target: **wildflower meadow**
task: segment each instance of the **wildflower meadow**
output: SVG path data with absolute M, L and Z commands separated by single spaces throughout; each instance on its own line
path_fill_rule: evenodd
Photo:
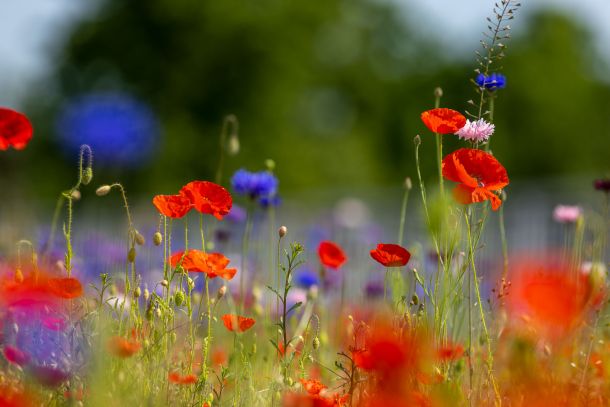
M 558 226 L 555 244 L 542 249 L 512 250 L 506 231 L 517 226 L 505 221 L 504 209 L 511 206 L 511 170 L 494 151 L 496 140 L 512 137 L 496 129 L 496 105 L 512 82 L 502 69 L 509 64 L 511 23 L 522 6 L 514 0 L 496 0 L 472 67 L 462 78 L 469 90 L 461 106 L 449 106 L 443 85 L 410 97 L 426 100 L 429 108 L 405 120 L 426 130 L 409 136 L 415 172 L 393 180 L 401 196 L 380 233 L 338 226 L 326 217 L 310 223 L 305 206 L 287 216 L 283 214 L 282 171 L 265 152 L 257 167 L 240 163 L 241 135 L 254 125 L 232 114 L 216 118 L 222 129 L 212 149 L 189 143 L 180 150 L 199 149 L 199 157 L 215 169 L 208 177 L 189 170 L 189 162 L 177 158 L 163 170 L 187 175 L 174 188 L 152 187 L 142 203 L 133 204 L 125 184 L 97 176 L 97 159 L 129 168 L 153 153 L 163 129 L 145 105 L 121 93 L 77 97 L 60 112 L 57 126 L 68 142 L 66 150 L 75 169 L 55 194 L 50 218 L 32 215 L 34 229 L 0 247 L 0 407 L 61 406 L 275 406 L 396 407 L 427 406 L 610 406 L 607 253 L 609 221 L 610 177 L 589 180 L 596 201 L 585 207 L 558 202 L 550 216 Z M 3 106 L 0 111 L 0 154 L 23 154 L 40 139 L 37 123 L 27 112 Z M 358 205 L 348 201 L 341 211 L 347 224 L 357 221 Z M 128 128 L 125 148 L 114 150 L 116 128 Z M 12 225 L 21 221 L 5 209 L 0 224 Z M 90 135 L 90 142 L 76 145 L 72 142 L 78 134 Z M 93 210 L 80 210 L 87 200 Z M 98 231 L 88 217 L 97 217 Z

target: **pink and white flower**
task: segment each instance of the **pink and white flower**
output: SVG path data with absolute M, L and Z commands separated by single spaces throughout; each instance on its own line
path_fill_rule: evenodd
M 483 119 L 480 119 L 476 121 L 471 121 L 467 119 L 466 124 L 459 130 L 454 134 L 462 138 L 460 139 L 476 142 L 480 142 L 487 141 L 494 132 L 495 128 L 494 124 L 489 123 Z

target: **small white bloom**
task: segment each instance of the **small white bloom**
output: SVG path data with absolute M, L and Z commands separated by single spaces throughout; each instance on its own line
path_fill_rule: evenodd
M 487 122 L 483 118 L 476 121 L 471 121 L 467 119 L 466 124 L 459 130 L 455 134 L 462 139 L 477 142 L 487 141 L 492 134 L 493 134 L 495 129 L 495 125 Z

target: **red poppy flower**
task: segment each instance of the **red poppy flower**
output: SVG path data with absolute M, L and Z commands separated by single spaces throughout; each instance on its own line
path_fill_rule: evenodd
M 199 250 L 191 249 L 183 256 L 183 252 L 178 252 L 170 257 L 170 264 L 175 268 L 179 263 L 186 271 L 197 272 L 201 272 L 206 273 L 208 277 L 213 278 L 219 277 L 226 280 L 231 280 L 235 275 L 237 271 L 235 268 L 228 269 L 227 266 L 230 262 L 230 260 L 220 253 L 211 253 L 207 254 Z
M 422 112 L 421 117 L 423 122 L 432 132 L 442 134 L 453 134 L 462 128 L 466 123 L 466 118 L 460 113 L 454 110 L 446 108 L 439 108 Z
M 444 178 L 459 183 L 453 191 L 455 199 L 460 203 L 467 204 L 489 200 L 493 210 L 497 210 L 503 201 L 497 195 L 509 182 L 506 170 L 492 155 L 477 149 L 462 148 L 446 156 L 442 162 L 442 173 Z
M 159 212 L 164 216 L 175 219 L 184 217 L 193 206 L 189 199 L 182 195 L 158 195 L 153 198 L 153 203 Z
M 308 394 L 315 395 L 319 395 L 321 391 L 326 389 L 328 387 L 319 381 L 314 379 L 300 379 L 300 381 L 303 387 Z
M 341 247 L 335 243 L 330 241 L 322 241 L 318 248 L 318 252 L 321 263 L 325 266 L 334 269 L 338 269 L 347 261 L 347 257 Z
M 79 280 L 75 278 L 52 278 L 48 280 L 48 285 L 51 293 L 61 298 L 67 299 L 71 299 L 79 297 L 83 295 L 83 289 L 81 284 Z
M 25 115 L 10 109 L 4 108 L 0 108 L 0 150 L 6 150 L 11 146 L 17 150 L 21 150 L 25 148 L 32 137 L 33 133 L 32 125 Z
M 178 372 L 170 372 L 168 376 L 168 380 L 173 383 L 178 384 L 182 384 L 186 385 L 191 384 L 195 384 L 197 381 L 197 376 L 193 374 L 184 375 L 184 376 L 179 374 Z
M 135 341 L 130 341 L 126 339 L 121 337 L 116 336 L 109 339 L 108 345 L 109 351 L 114 355 L 121 358 L 125 358 L 129 357 L 133 355 L 139 351 L 141 347 L 140 343 Z
M 26 353 L 15 347 L 8 345 L 6 345 L 4 349 L 4 355 L 7 361 L 14 364 L 21 366 L 28 364 L 30 360 L 30 356 Z
M 381 264 L 386 267 L 399 267 L 403 266 L 407 264 L 410 258 L 411 254 L 404 248 L 398 245 L 394 244 L 384 244 L 380 243 L 375 250 L 371 250 L 370 254 L 372 258 Z
M 254 319 L 232 314 L 226 314 L 221 317 L 226 328 L 230 331 L 235 332 L 235 331 L 240 332 L 244 332 L 252 327 L 255 323 Z
M 442 361 L 453 361 L 457 360 L 463 356 L 464 352 L 464 348 L 459 344 L 449 344 L 442 346 L 438 349 L 437 354 L 438 358 Z
M 193 181 L 184 186 L 180 191 L 180 194 L 188 198 L 198 212 L 212 215 L 221 221 L 223 217 L 228 214 L 232 206 L 232 198 L 229 192 L 223 187 L 214 183 L 206 181 Z

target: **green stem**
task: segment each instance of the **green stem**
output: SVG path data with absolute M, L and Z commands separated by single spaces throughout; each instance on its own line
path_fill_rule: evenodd
M 245 305 L 245 278 L 247 263 L 248 248 L 250 235 L 252 226 L 252 204 L 250 201 L 247 207 L 247 215 L 245 228 L 242 243 L 242 256 L 241 260 L 240 283 L 240 308 L 243 312 Z
M 400 219 L 398 238 L 398 245 L 402 246 L 404 235 L 404 229 L 406 218 L 406 214 L 408 201 L 410 190 L 410 180 L 409 185 L 405 187 L 405 191 L 403 197 L 401 208 Z

